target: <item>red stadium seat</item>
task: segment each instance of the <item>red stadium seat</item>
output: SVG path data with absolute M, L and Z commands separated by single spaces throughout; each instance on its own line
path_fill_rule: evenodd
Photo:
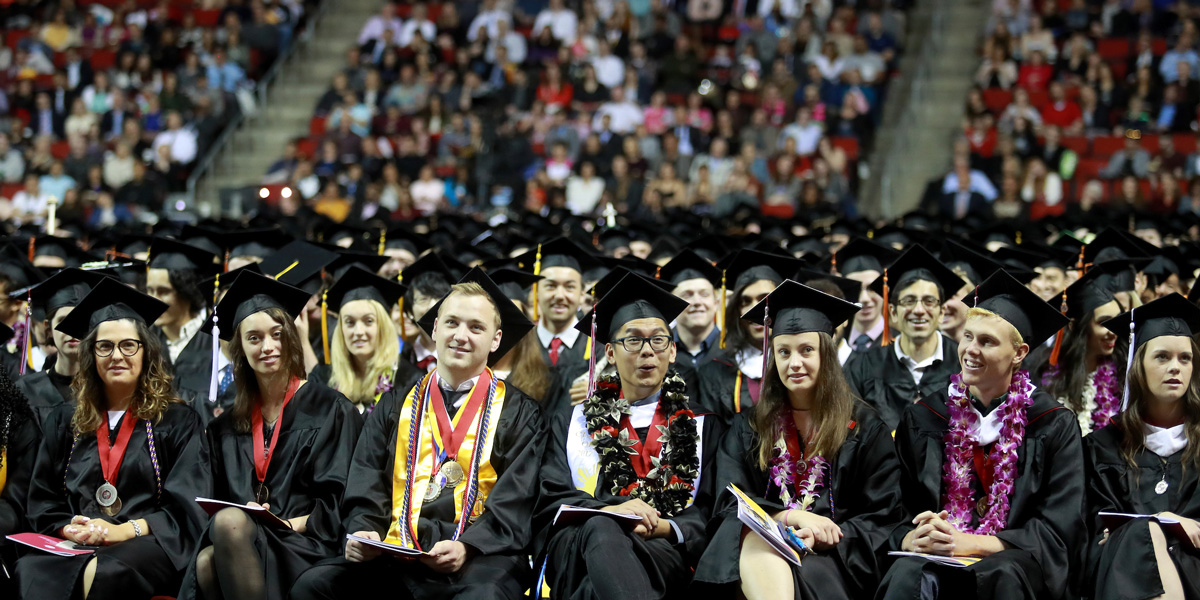
M 1125 59 L 1130 54 L 1130 42 L 1128 38 L 1106 38 L 1098 41 L 1096 46 L 1097 52 L 1101 58 L 1108 60 L 1119 59 Z
M 1151 43 L 1152 53 L 1156 56 L 1161 56 L 1166 52 L 1167 48 L 1167 41 L 1163 38 L 1154 38 Z
M 94 70 L 107 70 L 112 68 L 115 64 L 116 56 L 114 50 L 106 49 L 98 49 L 92 52 L 89 60 Z
M 994 88 L 984 90 L 983 94 L 985 103 L 989 110 L 997 114 L 1001 113 L 1012 101 L 1012 92 L 1002 89 Z
M 310 121 L 310 130 L 309 132 L 310 136 L 318 137 L 325 134 L 327 117 L 323 116 L 313 116 Z
M 308 157 L 310 159 L 315 158 L 316 151 L 318 144 L 318 139 L 314 137 L 310 137 L 297 140 L 297 155 Z
M 18 30 L 10 30 L 5 32 L 5 40 L 8 47 L 15 51 L 18 43 L 30 35 L 30 32 L 26 29 L 22 29 Z
M 20 191 L 24 190 L 24 185 L 19 183 L 11 183 L 9 184 L 0 184 L 0 197 L 11 199 L 13 195 Z
M 1076 181 L 1086 182 L 1099 176 L 1100 171 L 1107 165 L 1107 160 L 1090 158 L 1085 158 L 1080 160 L 1075 172 L 1075 177 Z
M 1089 139 L 1083 136 L 1070 136 L 1062 138 L 1061 142 L 1063 146 L 1072 150 L 1081 157 L 1089 155 Z
M 1049 103 L 1050 99 L 1048 92 L 1045 90 L 1028 90 L 1031 105 L 1040 111 L 1045 105 Z
M 1100 158 L 1106 158 L 1115 152 L 1120 150 L 1124 145 L 1124 137 L 1118 136 L 1102 136 L 1094 138 L 1091 155 Z
M 1109 66 L 1112 71 L 1113 75 L 1115 81 L 1123 81 L 1126 77 L 1128 68 L 1128 64 L 1123 60 L 1108 61 Z
M 54 142 L 51 145 L 51 153 L 54 158 L 62 160 L 68 156 L 70 152 L 70 142 L 63 140 Z
M 211 28 L 217 26 L 220 18 L 221 10 L 219 9 L 210 9 L 208 10 L 194 10 L 192 14 L 193 14 L 197 26 L 207 28 Z
M 842 150 L 846 153 L 848 160 L 857 160 L 859 156 L 859 140 L 854 137 L 834 137 L 831 141 L 833 146 Z
M 1145 150 L 1153 155 L 1159 152 L 1160 148 L 1159 139 L 1161 138 L 1157 135 L 1149 134 L 1151 135 L 1143 135 L 1141 140 L 1142 146 Z
M 1175 149 L 1177 153 L 1186 154 L 1190 154 L 1196 152 L 1197 146 L 1197 135 L 1189 133 L 1180 133 L 1173 136 Z
M 1149 200 L 1155 192 L 1154 187 L 1150 179 L 1139 179 L 1139 188 L 1143 198 Z

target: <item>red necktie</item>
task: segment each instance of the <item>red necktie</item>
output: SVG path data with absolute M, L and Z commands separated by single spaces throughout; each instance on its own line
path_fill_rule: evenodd
M 559 358 L 559 351 L 564 341 L 560 338 L 555 338 L 551 340 L 549 351 L 549 354 L 552 365 L 556 366 Z
M 417 366 L 420 370 L 424 372 L 428 372 L 428 367 L 434 363 L 436 359 L 436 355 L 430 355 L 418 361 Z

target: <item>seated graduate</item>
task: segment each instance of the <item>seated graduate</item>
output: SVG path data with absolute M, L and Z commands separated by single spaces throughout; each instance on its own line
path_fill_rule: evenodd
M 770 360 L 756 411 L 739 414 L 717 453 L 716 474 L 720 482 L 734 484 L 783 524 L 799 529 L 798 535 L 818 553 L 803 558 L 803 568 L 793 567 L 756 534 L 747 534 L 737 515 L 738 503 L 731 493 L 721 492 L 716 531 L 696 571 L 696 581 L 721 587 L 713 592 L 725 597 L 743 596 L 750 600 L 777 598 L 858 598 L 873 593 L 883 571 L 877 559 L 895 523 L 900 519 L 899 467 L 890 429 L 854 397 L 839 365 L 832 333 L 858 310 L 858 306 L 793 281 L 786 281 L 743 317 L 770 324 Z
M 50 336 L 57 351 L 54 356 L 52 368 L 27 374 L 16 382 L 36 415 L 40 424 L 52 409 L 64 403 L 73 404 L 75 400 L 74 394 L 71 390 L 71 382 L 78 369 L 81 341 L 55 329 L 99 282 L 106 277 L 103 273 L 72 268 L 66 268 L 35 287 L 29 292 L 36 311 L 44 314 L 44 319 L 37 325 L 41 327 L 48 327 Z
M 1123 311 L 1113 288 L 1113 274 L 1128 266 L 1129 260 L 1113 260 L 1092 267 L 1062 293 L 1071 323 L 1059 333 L 1043 370 L 1041 381 L 1045 391 L 1076 413 L 1082 434 L 1086 435 L 1107 425 L 1120 410 L 1128 343 L 1121 336 L 1105 327 L 1104 323 Z
M 930 390 L 944 390 L 952 375 L 959 372 L 958 343 L 940 332 L 944 301 L 947 290 L 955 292 L 964 285 L 962 279 L 921 246 L 912 246 L 883 271 L 868 287 L 875 293 L 881 295 L 886 313 L 881 343 L 864 351 L 854 353 L 845 365 L 846 378 L 857 396 L 874 408 L 890 430 L 896 429 L 905 408 L 917 401 Z M 899 335 L 892 340 L 891 329 L 899 330 Z
M 1123 598 L 1200 598 L 1200 559 L 1192 548 L 1200 545 L 1200 495 L 1195 493 L 1200 472 L 1200 371 L 1194 368 L 1200 349 L 1192 337 L 1200 331 L 1200 309 L 1175 293 L 1108 320 L 1104 325 L 1123 338 L 1133 319 L 1135 342 L 1128 378 L 1128 406 L 1107 426 L 1084 438 L 1087 482 L 1087 512 L 1094 535 L 1089 548 L 1094 597 L 1099 600 Z M 1160 516 L 1180 522 L 1189 539 L 1179 539 L 1152 519 L 1135 519 L 1108 531 L 1096 515 L 1101 511 Z
M 5 370 L 0 370 L 0 551 L 12 545 L 3 537 L 28 530 L 26 515 L 27 497 L 40 438 L 40 424 L 21 391 Z M 0 552 L 0 564 L 10 571 L 15 564 L 7 561 L 12 557 L 6 552 Z M 6 591 L 4 578 L 0 578 L 0 592 Z
M 257 524 L 245 511 L 230 507 L 215 513 L 197 545 L 200 549 L 185 579 L 179 598 L 243 599 L 284 597 L 298 575 L 321 559 L 335 554 L 339 546 L 340 520 L 338 509 L 362 419 L 343 395 L 323 385 L 304 380 L 302 339 L 293 322 L 308 300 L 307 292 L 252 272 L 240 272 L 216 309 L 219 338 L 229 346 L 236 399 L 233 408 L 217 417 L 208 427 L 209 455 L 214 499 L 266 508 L 289 524 L 290 530 Z
M 402 315 L 400 333 L 405 342 L 401 355 L 401 360 L 411 366 L 418 379 L 435 370 L 438 357 L 433 339 L 417 323 L 423 320 L 430 309 L 450 291 L 451 286 L 462 274 L 456 276 L 445 263 L 439 255 L 431 253 L 423 256 L 403 271 L 401 280 L 407 288 L 400 306 Z M 395 391 L 402 397 L 412 387 L 411 383 Z
M 606 358 L 616 366 L 616 374 L 595 380 L 594 393 L 555 422 L 553 446 L 547 449 L 542 471 L 537 526 L 546 561 L 544 572 L 552 598 L 662 598 L 681 594 L 691 579 L 691 571 L 708 543 L 705 528 L 714 499 L 712 462 L 721 433 L 719 419 L 695 414 L 687 385 L 672 367 L 676 353 L 669 325 L 689 305 L 640 275 L 627 274 L 610 289 L 576 327 L 605 345 Z M 551 523 L 560 507 L 566 505 L 637 515 L 642 521 L 628 532 L 612 519 L 597 516 L 574 525 L 554 527 Z
M 866 238 L 856 237 L 848 242 L 832 255 L 830 263 L 831 270 L 840 276 L 858 281 L 862 284 L 858 301 L 861 307 L 839 347 L 839 359 L 844 366 L 853 353 L 861 353 L 882 343 L 885 327 L 884 314 L 887 308 L 880 294 L 871 288 L 870 284 L 881 277 L 885 267 L 898 257 L 899 253 L 890 246 L 884 246 Z
M 1031 347 L 1040 344 L 1064 325 L 1067 318 L 1007 273 L 999 270 L 979 286 L 974 307 L 969 311 L 958 353 L 963 372 L 953 377 L 947 389 L 906 408 L 895 436 L 901 467 L 901 486 L 907 519 L 893 534 L 893 549 L 946 556 L 977 556 L 983 559 L 966 569 L 945 566 L 916 557 L 901 557 L 891 565 L 875 597 L 880 598 L 935 598 L 940 588 L 962 598 L 1065 598 L 1072 570 L 1077 567 L 1084 534 L 1083 511 L 1084 482 L 1081 441 L 1075 415 L 1033 384 L 1020 365 Z
M 696 363 L 700 389 L 693 394 L 700 405 L 710 409 L 727 426 L 735 415 L 754 406 L 758 399 L 764 369 L 763 352 L 765 336 L 763 326 L 739 318 L 804 264 L 800 260 L 753 250 L 740 250 L 725 267 L 723 277 L 727 286 L 732 285 L 728 294 L 723 292 L 723 327 L 719 349 L 710 352 L 708 359 Z
M 172 373 L 176 392 L 185 401 L 195 405 L 197 400 L 207 396 L 212 357 L 212 336 L 201 331 L 209 316 L 208 309 L 213 301 L 212 290 L 202 287 L 201 282 L 220 271 L 216 254 L 176 240 L 156 237 L 151 242 L 149 265 L 147 269 L 146 293 L 167 304 L 168 308 L 156 321 L 154 330 L 162 342 L 164 354 Z
M 523 336 L 510 351 L 494 363 L 493 371 L 496 376 L 525 393 L 544 406 L 547 399 L 557 394 L 561 384 L 556 376 L 542 358 L 541 346 L 535 333 L 531 331 Z M 541 280 L 541 277 L 510 268 L 499 268 L 486 272 L 503 293 L 527 317 L 530 313 L 530 302 L 531 286 Z
M 0 331 L 3 341 L 0 347 L 0 367 L 5 368 L 14 379 L 27 370 L 22 369 L 22 348 L 29 346 L 31 354 L 37 350 L 36 339 L 30 342 L 29 337 L 35 334 L 27 320 L 28 296 L 23 291 L 46 279 L 46 275 L 28 260 L 28 252 L 19 249 L 11 242 L 0 243 L 0 309 Z M 26 357 L 26 369 L 30 371 L 37 370 L 29 367 L 33 361 Z
M 658 271 L 659 277 L 675 286 L 671 293 L 691 303 L 673 328 L 677 352 L 677 362 L 694 366 L 698 362 L 704 365 L 710 353 L 718 349 L 721 331 L 717 324 L 718 289 L 721 284 L 722 271 L 690 249 L 684 249 Z
M 57 327 L 64 333 L 81 340 L 80 368 L 72 384 L 78 402 L 59 406 L 48 415 L 28 497 L 28 515 L 33 531 L 100 548 L 93 554 L 63 557 L 40 553 L 25 554 L 16 565 L 21 598 L 73 597 L 144 598 L 177 593 L 204 515 L 193 499 L 210 493 L 210 475 L 202 453 L 203 429 L 195 412 L 174 395 L 162 344 L 149 327 L 167 308 L 165 304 L 110 278 L 101 281 Z
M 440 358 L 436 370 L 427 374 L 403 397 L 387 393 L 369 416 L 355 451 L 342 506 L 344 531 L 354 535 L 427 552 L 417 560 L 399 561 L 357 541 L 346 541 L 344 557 L 326 561 L 304 573 L 291 590 L 291 599 L 342 598 L 388 589 L 401 598 L 446 598 L 461 597 L 520 598 L 531 583 L 527 549 L 545 433 L 541 410 L 532 399 L 497 378 L 487 366 L 509 351 L 533 326 L 480 269 L 473 269 L 437 304 L 428 311 L 422 324 L 432 335 Z
M 946 290 L 942 308 L 942 319 L 939 332 L 958 343 L 961 341 L 962 333 L 966 320 L 966 315 L 969 309 L 965 302 L 970 301 L 976 287 L 992 274 L 1003 268 L 1001 264 L 956 240 L 947 239 L 938 255 L 943 265 L 955 272 L 963 281 L 963 285 L 957 290 Z
M 405 286 L 393 280 L 384 279 L 355 264 L 329 290 L 324 301 L 338 314 L 337 326 L 332 336 L 331 349 L 331 375 L 328 380 L 329 387 L 342 392 L 360 413 L 370 413 L 382 395 L 396 387 L 406 391 L 420 374 L 410 367 L 401 371 L 401 359 L 399 353 L 399 336 L 391 319 L 390 308 L 402 298 L 406 290 Z

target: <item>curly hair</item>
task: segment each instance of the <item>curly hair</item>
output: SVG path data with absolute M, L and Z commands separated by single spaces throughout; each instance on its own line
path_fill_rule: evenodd
M 143 363 L 130 408 L 139 420 L 159 422 L 171 403 L 182 403 L 173 390 L 171 373 L 164 358 L 162 343 L 144 322 L 128 320 L 135 325 L 138 337 L 142 343 Z M 103 383 L 98 372 L 94 350 L 99 328 L 95 328 L 85 337 L 80 346 L 79 369 L 72 381 L 71 388 L 77 400 L 72 423 L 75 433 L 79 435 L 95 432 L 104 422 L 104 415 L 107 409 Z
M 34 413 L 30 407 L 27 399 L 14 382 L 5 369 L 0 369 L 0 449 L 7 448 L 11 437 L 11 433 L 17 429 L 19 425 L 34 418 Z
M 252 415 L 260 392 L 257 376 L 249 362 L 241 341 L 241 329 L 245 323 L 244 319 L 234 331 L 233 340 L 228 346 L 229 357 L 233 368 L 233 379 L 236 389 L 235 402 L 232 410 L 235 430 L 240 433 L 249 433 L 252 427 Z M 280 352 L 281 360 L 281 367 L 294 378 L 306 379 L 301 341 L 292 317 L 280 308 L 273 307 L 262 311 L 282 327 Z

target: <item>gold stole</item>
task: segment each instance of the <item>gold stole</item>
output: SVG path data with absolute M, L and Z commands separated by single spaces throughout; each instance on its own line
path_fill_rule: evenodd
M 427 373 L 408 394 L 402 407 L 398 426 L 393 475 L 392 516 L 385 542 L 412 548 L 416 547 L 417 527 L 425 493 L 429 485 L 435 460 L 433 441 L 438 434 L 437 421 L 428 404 L 427 391 L 435 372 Z M 454 488 L 456 523 L 462 520 L 464 499 L 473 478 L 471 472 L 480 418 L 490 412 L 477 474 L 478 490 L 468 519 L 473 522 L 483 513 L 485 501 L 499 478 L 490 460 L 505 392 L 504 382 L 492 375 L 496 393 L 485 401 L 491 408 L 481 407 L 472 422 L 456 458 L 466 475 Z M 409 483 L 409 451 L 413 431 L 417 433 L 416 463 Z M 452 422 L 456 430 L 460 425 L 459 420 L 464 411 L 459 410 Z M 405 495 L 410 493 L 407 504 L 409 508 L 405 514 Z
M 2 494 L 6 485 L 8 464 L 7 448 L 0 450 L 0 476 L 0 494 Z

